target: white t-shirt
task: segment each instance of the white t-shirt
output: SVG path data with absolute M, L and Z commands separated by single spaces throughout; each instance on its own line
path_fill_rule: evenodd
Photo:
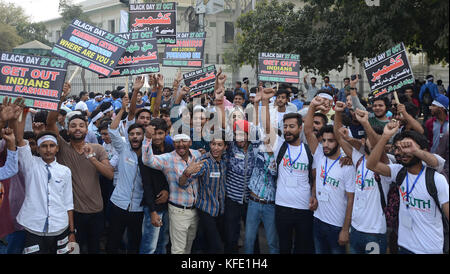
M 356 170 L 355 190 L 355 194 L 352 215 L 352 227 L 361 232 L 382 234 L 386 233 L 386 219 L 382 209 L 380 200 L 381 198 L 377 183 L 374 177 L 374 172 L 366 168 L 367 161 L 367 157 L 364 157 L 364 165 L 362 160 Z M 387 194 L 389 190 L 390 181 L 388 177 L 380 176 L 383 193 L 386 202 L 387 204 Z M 358 162 L 364 155 L 354 148 L 353 147 L 352 158 L 353 164 L 356 168 Z M 361 190 L 362 174 L 364 174 L 364 188 Z
M 355 168 L 352 166 L 345 166 L 341 167 L 338 160 L 330 170 L 330 168 L 334 161 L 325 156 L 323 152 L 323 148 L 321 144 L 319 144 L 315 151 L 313 168 L 316 168 L 316 195 L 318 202 L 318 207 L 313 216 L 324 222 L 338 227 L 342 227 L 344 223 L 347 204 L 346 192 L 353 193 L 355 190 Z M 325 187 L 324 183 L 325 165 L 327 165 L 327 177 Z
M 287 149 L 285 154 L 279 165 L 275 202 L 276 205 L 298 209 L 309 210 L 309 202 L 311 195 L 311 189 L 308 177 L 308 159 L 305 147 L 302 142 L 300 146 L 293 146 L 289 145 L 289 149 L 291 157 L 291 162 L 293 162 L 293 168 L 290 168 L 289 161 L 289 154 Z M 278 137 L 274 147 L 274 157 L 276 160 L 281 147 L 284 141 L 283 137 Z M 301 154 L 297 160 L 296 159 L 300 153 L 301 149 Z
M 81 101 L 80 101 L 76 104 L 75 109 L 76 110 L 87 111 L 88 109 L 87 104 L 85 102 Z
M 442 218 L 440 211 L 437 207 L 433 199 L 429 194 L 426 188 L 425 176 L 426 172 L 426 167 L 409 195 L 409 203 L 406 199 L 406 177 L 400 188 L 399 228 L 398 231 L 398 245 L 411 251 L 417 254 L 442 254 L 444 241 Z M 434 177 L 434 182 L 436 186 L 439 201 L 441 205 L 449 202 L 449 186 L 445 177 L 436 171 Z M 391 173 L 390 181 L 395 181 L 398 173 L 403 166 L 398 164 L 389 165 Z M 418 175 L 414 175 L 407 172 L 410 191 Z M 405 206 L 409 204 L 409 209 Z

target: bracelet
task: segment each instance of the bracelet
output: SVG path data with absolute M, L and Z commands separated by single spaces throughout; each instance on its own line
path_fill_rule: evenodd
M 86 156 L 87 159 L 89 159 L 97 155 L 96 154 L 95 152 L 93 153 L 91 153 Z

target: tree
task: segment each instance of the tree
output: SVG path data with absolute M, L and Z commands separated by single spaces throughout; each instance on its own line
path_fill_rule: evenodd
M 63 23 L 61 27 L 61 32 L 63 33 L 71 23 L 74 19 L 78 19 L 82 21 L 86 22 L 92 25 L 95 25 L 90 19 L 87 15 L 85 15 L 81 7 L 81 5 L 74 5 L 71 0 L 60 0 L 59 3 L 59 11 L 63 21 Z M 80 76 L 82 81 L 83 89 L 85 91 L 87 91 L 87 85 L 85 77 L 85 70 L 86 69 L 82 68 Z
M 49 41 L 45 37 L 47 33 L 46 26 L 42 23 L 32 23 L 29 17 L 24 12 L 23 8 L 19 7 L 14 4 L 10 3 L 5 3 L 0 1 L 0 24 L 8 25 L 14 27 L 16 34 L 22 38 L 19 43 L 27 42 L 37 40 L 45 44 L 50 45 Z
M 292 3 L 273 1 L 269 2 L 265 1 L 258 3 L 255 11 L 251 11 L 242 15 L 237 22 L 242 31 L 238 38 L 238 46 L 225 55 L 227 64 L 240 66 L 244 64 L 256 65 L 259 52 L 299 53 L 302 67 L 308 70 L 325 74 L 334 69 L 340 71 L 350 55 L 361 61 L 366 58 L 372 57 L 402 41 L 411 53 L 426 52 L 430 63 L 449 62 L 448 39 L 449 35 L 448 10 L 449 4 L 448 0 L 432 0 L 428 1 L 412 0 L 380 1 L 380 6 L 368 6 L 365 0 L 305 0 L 305 6 L 296 10 Z
M 0 40 L 0 50 L 3 51 L 12 51 L 13 48 L 22 43 L 22 39 L 17 33 L 15 28 L 9 25 L 2 23 L 0 23 L 0 37 L 2 37 Z

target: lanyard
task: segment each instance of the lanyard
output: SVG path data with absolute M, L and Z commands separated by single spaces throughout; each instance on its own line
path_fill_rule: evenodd
M 422 168 L 418 175 L 413 183 L 413 184 L 410 190 L 409 189 L 409 185 L 408 174 L 406 174 L 406 188 L 407 196 L 407 200 L 409 203 L 409 196 L 412 192 L 415 186 L 423 171 L 425 167 L 426 166 L 422 166 Z M 407 207 L 408 208 L 409 208 L 408 204 Z
M 302 152 L 302 145 L 300 145 L 300 152 L 297 157 L 292 163 L 291 158 L 290 151 L 290 147 L 288 144 L 288 152 L 290 167 L 291 167 L 291 171 L 292 173 L 293 166 L 295 163 L 299 158 Z
M 369 173 L 369 169 L 368 168 L 366 172 L 364 175 L 365 154 L 362 159 L 362 170 L 361 177 L 362 175 L 361 191 L 363 191 L 365 182 L 365 176 L 366 178 L 368 171 Z
M 328 159 L 326 156 L 325 171 L 323 183 L 323 186 L 325 186 L 326 182 L 327 175 L 336 162 L 340 159 L 341 155 L 339 155 L 339 156 L 332 164 L 328 170 L 327 172 L 327 159 Z

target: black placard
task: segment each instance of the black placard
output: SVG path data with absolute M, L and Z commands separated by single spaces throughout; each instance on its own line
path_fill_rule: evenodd
M 122 56 L 129 44 L 129 41 L 115 34 L 113 34 L 84 22 L 74 19 L 57 43 L 53 46 L 52 53 L 55 55 L 64 58 L 77 65 L 107 77 L 112 73 L 120 57 Z
M 62 90 L 67 70 L 68 63 L 66 60 L 39 56 L 0 52 L 0 101 L 2 101 L 4 96 L 13 97 L 23 97 L 25 100 L 25 106 L 34 108 L 49 110 L 57 110 L 58 104 Z
M 130 20 L 129 27 L 130 31 L 147 31 L 154 30 L 157 38 L 157 43 L 162 44 L 176 44 L 176 2 L 165 2 L 163 3 L 152 3 L 134 4 L 130 4 L 129 11 L 129 16 Z
M 271 53 L 259 53 L 258 64 L 258 80 L 266 82 L 276 82 L 297 84 L 299 83 L 300 69 L 300 56 L 297 54 Z
M 130 41 L 130 43 L 124 55 L 120 58 L 116 67 L 109 77 L 118 77 L 122 76 L 155 73 L 160 71 L 156 38 L 153 31 L 141 31 L 135 32 L 119 33 L 118 35 Z
M 170 67 L 203 67 L 204 51 L 206 32 L 183 32 L 181 33 L 177 33 L 177 39 L 176 44 L 166 44 L 164 54 L 162 65 Z
M 184 74 L 183 73 L 183 78 L 186 86 L 190 88 L 190 92 L 189 95 L 191 98 L 205 93 L 210 93 L 214 91 L 215 80 L 217 72 L 216 71 L 215 65 L 210 65 L 212 66 L 205 67 L 201 69 Z
M 387 94 L 393 91 L 398 90 L 402 87 L 414 83 L 414 76 L 408 60 L 406 51 L 402 42 L 375 57 L 368 60 L 364 64 L 366 74 L 373 97 L 378 97 L 384 94 Z

